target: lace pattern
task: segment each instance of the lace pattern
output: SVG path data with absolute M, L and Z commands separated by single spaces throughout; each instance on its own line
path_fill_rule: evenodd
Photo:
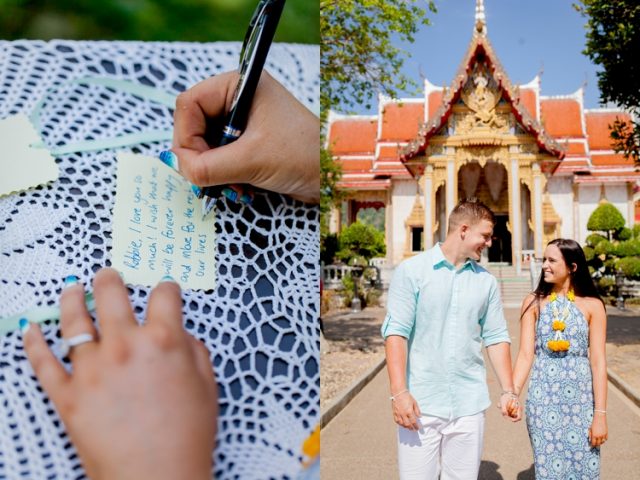
M 300 469 L 301 445 L 317 422 L 319 414 L 318 326 L 319 250 L 319 210 L 276 194 L 259 193 L 251 208 L 218 200 L 216 221 L 218 278 L 215 291 L 183 291 L 185 328 L 209 347 L 220 387 L 220 412 L 215 460 L 216 479 L 293 478 Z M 19 112 L 29 114 L 43 95 L 49 94 L 41 114 L 41 136 L 49 148 L 88 139 L 102 139 L 138 131 L 172 128 L 172 111 L 161 105 L 99 85 L 64 84 L 71 79 L 90 76 L 104 76 L 142 83 L 176 94 L 212 74 L 236 68 L 240 43 L 144 43 L 140 42 L 0 41 L 0 119 Z M 138 145 L 134 147 L 63 155 L 56 158 L 60 171 L 59 181 L 0 199 L 0 316 L 9 316 L 37 304 L 57 304 L 64 276 L 75 273 L 87 286 L 98 269 L 109 264 L 111 241 L 111 211 L 115 199 L 115 152 L 131 150 L 154 156 L 171 145 L 167 142 Z M 80 462 L 51 403 L 41 391 L 26 358 L 18 331 L 0 338 L 0 478 L 85 479 Z M 319 111 L 319 48 L 314 46 L 275 44 L 265 67 L 308 108 Z M 131 287 L 130 294 L 138 321 L 143 321 L 148 288 Z M 44 324 L 43 331 L 54 352 L 59 354 L 60 337 L 58 324 Z

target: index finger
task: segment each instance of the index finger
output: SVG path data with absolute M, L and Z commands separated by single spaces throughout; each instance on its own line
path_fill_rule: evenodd
M 239 77 L 238 73 L 234 71 L 213 76 L 200 82 L 179 95 L 176 100 L 176 107 L 174 113 L 174 124 L 173 147 L 190 149 L 202 152 L 210 148 L 204 138 L 206 131 L 206 118 L 213 118 L 223 116 L 230 108 L 233 96 Z

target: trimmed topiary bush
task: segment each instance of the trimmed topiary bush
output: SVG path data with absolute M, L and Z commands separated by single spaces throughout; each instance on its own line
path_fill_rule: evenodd
M 622 229 L 625 225 L 625 221 L 623 215 L 615 206 L 608 202 L 603 202 L 596 208 L 589 218 L 587 225 L 587 229 L 591 231 L 596 231 L 607 232 L 616 231 Z
M 640 241 L 634 239 L 620 242 L 616 246 L 615 244 L 612 253 L 620 257 L 624 257 L 640 255 Z
M 621 270 L 626 277 L 633 278 L 640 278 L 640 257 L 631 256 L 620 259 L 616 267 Z
M 360 256 L 367 260 L 379 256 L 384 256 L 386 250 L 384 234 L 373 227 L 359 222 L 354 222 L 343 230 L 338 237 L 340 249 L 335 256 L 347 264 L 352 258 Z
M 617 234 L 617 238 L 622 241 L 628 240 L 632 238 L 633 234 L 632 230 L 626 227 L 623 227 Z
M 595 233 L 594 234 L 590 234 L 586 239 L 587 244 L 591 247 L 596 247 L 601 241 L 606 240 L 607 240 L 607 238 L 599 234 Z
M 612 252 L 614 248 L 612 243 L 608 240 L 605 240 L 598 243 L 594 250 L 595 254 L 596 255 L 600 255 L 604 254 L 606 255 L 612 253 Z
M 590 246 L 585 246 L 583 249 L 586 259 L 587 263 L 588 262 L 592 261 L 595 255 L 594 248 Z

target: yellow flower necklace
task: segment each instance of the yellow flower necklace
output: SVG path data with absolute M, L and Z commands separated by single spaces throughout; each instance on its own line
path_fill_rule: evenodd
M 562 320 L 560 317 L 557 304 L 558 297 L 556 293 L 552 292 L 550 296 L 550 300 L 553 316 L 552 328 L 555 333 L 553 339 L 548 341 L 547 345 L 550 350 L 554 352 L 559 352 L 568 351 L 570 346 L 570 342 L 564 338 L 563 332 L 564 332 L 569 314 L 569 302 L 574 302 L 575 298 L 574 290 L 570 289 L 567 293 L 566 297 L 568 301 L 565 306 L 562 312 Z

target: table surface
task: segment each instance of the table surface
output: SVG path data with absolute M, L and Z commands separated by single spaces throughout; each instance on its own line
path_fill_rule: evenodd
M 217 235 L 217 287 L 212 291 L 183 291 L 185 328 L 209 348 L 220 388 L 220 412 L 214 474 L 219 479 L 294 478 L 300 467 L 302 443 L 314 428 L 319 416 L 318 316 L 319 276 L 319 210 L 276 194 L 260 193 L 251 207 L 218 200 L 215 224 Z M 180 43 L 33 41 L 0 42 L 0 118 L 31 111 L 44 94 L 49 95 L 41 115 L 41 135 L 49 148 L 88 139 L 101 139 L 149 129 L 172 129 L 172 110 L 136 96 L 99 85 L 67 84 L 69 80 L 88 76 L 126 79 L 176 94 L 208 76 L 236 68 L 240 43 Z M 111 222 L 115 191 L 116 152 L 132 151 L 154 156 L 171 145 L 166 141 L 134 146 L 57 156 L 60 178 L 51 184 L 0 198 L 0 317 L 16 314 L 33 306 L 57 304 L 64 277 L 73 273 L 88 285 L 97 269 L 110 264 Z M 0 337 L 0 478 L 85 478 L 80 462 L 51 403 L 41 392 L 24 353 L 19 332 Z M 317 113 L 319 102 L 319 47 L 275 43 L 265 67 L 306 106 Z M 139 322 L 143 319 L 149 288 L 135 286 L 128 289 Z M 60 336 L 58 325 L 50 322 L 43 327 L 48 342 L 59 356 Z

